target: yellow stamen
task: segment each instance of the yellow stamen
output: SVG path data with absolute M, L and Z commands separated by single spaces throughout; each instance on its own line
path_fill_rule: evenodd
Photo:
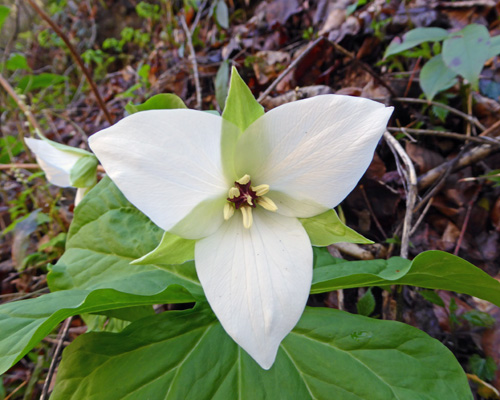
M 275 203 L 269 198 L 265 196 L 262 196 L 258 198 L 258 204 L 268 211 L 276 212 L 278 208 L 277 207 Z
M 232 199 L 240 196 L 240 192 L 238 188 L 236 187 L 232 187 L 229 189 L 228 196 L 231 200 Z
M 264 195 L 269 192 L 270 189 L 269 185 L 265 184 L 250 188 L 257 194 L 255 195 L 260 196 Z
M 238 183 L 242 185 L 243 185 L 247 184 L 250 180 L 250 176 L 247 174 L 246 173 L 243 177 L 236 181 Z
M 234 212 L 235 209 L 233 205 L 229 203 L 226 203 L 223 210 L 224 214 L 224 220 L 228 220 L 233 216 Z
M 251 197 L 247 197 L 247 199 L 246 199 L 248 204 L 251 206 L 253 206 L 253 201 Z
M 252 210 L 250 207 L 248 207 L 245 206 L 241 208 L 242 215 L 243 217 L 243 224 L 246 229 L 249 229 L 252 225 L 253 221 Z

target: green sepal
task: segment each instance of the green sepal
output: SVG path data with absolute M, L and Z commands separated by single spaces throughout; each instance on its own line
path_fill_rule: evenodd
M 43 140 L 48 143 L 52 146 L 61 151 L 66 152 L 72 153 L 83 157 L 88 156 L 93 156 L 93 153 L 87 151 L 83 149 L 62 144 L 51 140 L 45 137 L 42 133 L 37 131 L 37 136 L 42 140 Z
M 229 89 L 224 110 L 222 114 L 222 118 L 238 127 L 243 133 L 252 123 L 263 115 L 264 115 L 264 109 L 255 99 L 252 93 L 238 73 L 235 67 L 232 67 L 232 70 Z
M 95 185 L 97 181 L 97 171 L 98 161 L 96 157 L 92 155 L 88 156 L 85 156 L 79 159 L 72 168 L 70 172 L 70 177 L 71 185 L 78 188 L 84 188 L 91 187 Z
M 345 242 L 363 244 L 372 244 L 374 242 L 364 237 L 345 225 L 340 219 L 334 209 L 326 211 L 326 212 L 310 218 L 299 218 L 300 221 L 308 234 L 313 246 L 327 246 L 334 243 Z
M 138 259 L 131 262 L 134 265 L 158 265 L 156 264 L 167 265 L 182 264 L 187 261 L 194 259 L 194 252 L 195 240 L 185 239 L 169 232 L 165 232 L 162 237 L 161 241 L 155 249 Z
M 129 114 L 133 114 L 137 112 L 150 110 L 173 109 L 186 109 L 187 107 L 180 97 L 174 94 L 170 93 L 161 93 L 153 96 L 147 100 L 143 103 L 139 104 L 134 104 L 130 102 L 124 107 Z

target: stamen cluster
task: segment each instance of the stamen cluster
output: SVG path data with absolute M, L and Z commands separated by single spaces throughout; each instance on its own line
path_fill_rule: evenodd
M 256 208 L 257 204 L 269 211 L 275 212 L 278 208 L 271 199 L 262 195 L 269 193 L 269 185 L 264 184 L 253 187 L 251 183 L 250 175 L 246 174 L 241 178 L 234 182 L 235 186 L 231 187 L 228 192 L 227 202 L 224 208 L 224 219 L 229 220 L 233 215 L 235 210 L 241 210 L 243 218 L 243 224 L 246 228 L 250 228 L 253 221 L 252 212 L 252 208 Z

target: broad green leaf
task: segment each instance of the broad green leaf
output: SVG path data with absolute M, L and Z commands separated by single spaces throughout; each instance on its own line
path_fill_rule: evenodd
M 28 66 L 26 58 L 23 54 L 14 53 L 9 56 L 9 58 L 6 63 L 6 68 L 11 71 L 22 70 L 31 71 L 31 68 Z
M 70 316 L 85 313 L 93 313 L 108 310 L 120 309 L 126 307 L 164 303 L 184 303 L 194 301 L 193 297 L 183 288 L 177 285 L 173 285 L 150 296 L 141 296 L 122 293 L 114 290 L 106 289 L 92 291 L 76 290 L 62 291 L 45 295 L 34 299 L 17 301 L 0 305 L 0 373 L 5 371 L 18 361 L 39 342 L 45 337 L 63 320 Z
M 243 132 L 256 120 L 264 114 L 264 109 L 255 99 L 252 93 L 238 73 L 234 66 L 232 70 L 228 94 L 222 117 L 236 126 Z
M 441 54 L 439 54 L 430 59 L 423 67 L 420 73 L 420 86 L 428 99 L 432 100 L 436 94 L 453 86 L 456 82 L 456 72 L 446 66 L 443 61 Z
M 441 28 L 429 27 L 431 28 L 417 28 L 410 31 L 405 34 L 401 43 L 392 42 L 388 47 L 384 55 L 384 58 L 399 53 L 423 43 L 431 41 L 431 42 L 440 41 L 446 39 L 449 35 L 447 31 Z
M 224 0 L 218 0 L 217 3 L 215 13 L 216 11 L 216 19 L 218 23 L 222 28 L 227 29 L 229 28 L 229 15 L 228 8 Z
M 357 303 L 356 306 L 358 314 L 365 316 L 369 316 L 373 313 L 375 309 L 376 303 L 375 299 L 371 291 L 370 287 Z
M 325 400 L 337 399 L 348 400 L 432 399 L 449 400 L 468 400 L 472 398 L 465 374 L 451 352 L 439 342 L 418 329 L 397 322 L 377 320 L 330 309 L 307 308 L 297 326 L 282 343 L 274 366 L 268 371 L 262 369 L 230 339 L 216 319 L 206 309 L 164 313 L 132 323 L 120 333 L 93 333 L 80 336 L 64 351 L 51 400 L 74 400 L 78 399 L 109 400 L 233 399 L 246 400 L 276 399 Z
M 158 94 L 153 96 L 144 102 L 145 103 L 135 105 L 130 102 L 125 107 L 126 111 L 131 114 L 141 111 L 153 110 L 168 109 L 186 109 L 187 107 L 184 103 L 181 98 L 174 94 L 170 93 L 164 93 L 162 94 Z
M 410 270 L 411 261 L 398 257 L 393 257 L 388 260 L 381 259 L 364 261 L 353 261 L 337 262 L 333 265 L 319 267 L 314 269 L 311 293 L 321 293 L 341 289 L 360 287 L 366 287 L 393 284 Z
M 479 75 L 485 63 L 490 57 L 490 38 L 489 33 L 485 26 L 477 24 L 472 24 L 467 26 L 462 30 L 452 34 L 443 43 L 442 55 L 444 63 L 455 72 L 465 78 L 475 90 L 478 86 Z
M 96 184 L 97 176 L 97 170 L 98 162 L 97 158 L 93 155 L 89 156 L 85 156 L 79 159 L 71 169 L 70 174 L 71 185 L 78 188 L 83 188 L 90 187 Z
M 223 109 L 225 104 L 228 93 L 229 75 L 229 62 L 225 59 L 221 64 L 217 72 L 215 79 L 215 94 L 217 102 L 220 108 Z
M 111 288 L 126 293 L 141 295 L 149 295 L 160 292 L 173 283 L 186 287 L 193 295 L 204 298 L 203 291 L 196 277 L 193 262 L 177 266 L 166 266 L 161 269 L 152 265 L 132 265 L 131 262 L 151 252 L 161 240 L 163 231 L 151 222 L 148 218 L 129 203 L 109 178 L 105 178 L 89 192 L 75 209 L 75 216 L 69 231 L 64 254 L 48 275 L 48 282 L 51 290 L 83 289 L 88 290 Z
M 313 256 L 314 254 L 313 268 L 319 268 L 325 266 L 330 266 L 334 264 L 341 263 L 345 263 L 346 261 L 340 258 L 335 258 L 331 255 L 326 247 L 313 247 Z
M 189 260 L 194 260 L 194 247 L 196 241 L 182 238 L 174 234 L 168 232 L 164 232 L 161 241 L 155 249 L 138 259 L 133 261 L 132 264 L 135 265 L 162 264 L 160 265 L 182 264 Z
M 4 23 L 10 12 L 10 8 L 6 6 L 2 5 L 0 5 L 0 30 L 1 30 L 4 24 Z
M 490 58 L 500 54 L 500 35 L 496 36 L 495 36 L 490 39 L 490 50 L 488 56 L 488 58 Z
M 486 300 L 500 307 L 500 283 L 480 269 L 461 258 L 445 252 L 432 250 L 421 253 L 411 262 L 403 258 L 395 257 L 388 260 L 381 260 L 359 261 L 339 263 L 314 269 L 313 282 L 311 293 L 318 293 L 345 288 L 385 285 L 408 285 L 421 287 L 429 289 L 440 289 L 453 291 L 470 295 Z
M 42 73 L 38 75 L 26 75 L 18 82 L 17 87 L 24 92 L 28 92 L 32 90 L 42 89 L 59 84 L 69 79 L 65 76 L 49 73 Z
M 334 243 L 345 242 L 353 243 L 370 244 L 374 242 L 367 239 L 350 228 L 345 225 L 339 218 L 335 210 L 331 209 L 324 213 L 310 218 L 299 219 L 308 234 L 313 246 L 327 246 Z

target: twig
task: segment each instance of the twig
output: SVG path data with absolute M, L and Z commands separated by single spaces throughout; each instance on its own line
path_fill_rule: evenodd
M 29 108 L 23 101 L 15 91 L 6 79 L 0 74 L 0 84 L 7 92 L 13 99 L 17 105 L 25 115 L 31 125 L 36 132 L 42 134 L 42 130 L 38 122 L 34 117 Z
M 452 160 L 435 167 L 419 177 L 418 182 L 418 188 L 421 189 L 427 188 L 443 175 L 448 168 L 452 165 L 451 171 L 455 171 L 465 167 L 485 158 L 499 151 L 500 151 L 500 146 L 481 145 L 466 152 L 461 156 L 458 156 Z
M 388 144 L 396 151 L 406 167 L 407 173 L 406 179 L 408 184 L 407 193 L 406 209 L 403 227 L 400 256 L 404 258 L 408 258 L 409 238 L 410 236 L 412 216 L 417 194 L 417 177 L 414 166 L 410 158 L 398 141 L 387 131 L 384 132 L 384 137 Z
M 343 54 L 359 65 L 363 69 L 373 77 L 379 84 L 383 86 L 388 90 L 392 97 L 396 97 L 395 93 L 391 86 L 384 81 L 370 66 L 360 60 L 356 58 L 355 54 L 349 51 L 337 43 L 332 41 L 328 42 L 339 52 Z
M 273 82 L 259 97 L 257 100 L 259 103 L 263 101 L 276 86 L 287 76 L 290 71 L 295 68 L 298 63 L 305 58 L 312 49 L 318 44 L 324 40 L 324 37 L 318 37 L 314 42 L 310 43 L 306 49 L 295 59 L 291 63 Z
M 361 191 L 362 195 L 370 213 L 378 229 L 382 234 L 384 238 L 387 238 L 387 235 L 385 231 L 381 225 L 377 217 L 374 212 L 363 185 L 360 185 L 359 187 Z
M 190 34 L 193 35 L 195 30 L 198 23 L 201 18 L 202 11 L 203 11 L 207 3 L 207 0 L 204 0 L 202 4 L 199 7 L 197 13 L 193 22 L 190 30 Z
M 358 245 L 353 243 L 349 243 L 345 242 L 346 243 L 337 243 L 330 245 L 335 248 L 341 252 L 352 257 L 362 260 L 370 260 L 374 259 L 373 254 L 369 251 L 364 249 Z
M 200 83 L 195 51 L 192 43 L 192 39 L 191 34 L 187 25 L 184 15 L 180 15 L 179 19 L 180 19 L 181 24 L 186 36 L 186 38 L 190 53 L 190 57 L 192 64 L 193 71 L 195 83 L 196 93 L 196 101 L 197 99 L 196 109 L 201 110 L 202 104 L 202 96 Z
M 12 392 L 7 396 L 6 396 L 4 400 L 8 400 L 23 387 L 29 382 L 26 380 L 25 380 Z
M 482 186 L 479 186 L 473 195 L 470 201 L 469 202 L 464 220 L 456 246 L 454 250 L 454 255 L 458 255 L 469 221 L 473 205 L 477 199 L 478 196 L 481 190 Z
M 500 128 L 500 119 L 493 124 L 493 125 L 489 127 L 480 134 L 479 136 L 498 136 L 498 134 L 499 133 L 495 132 L 495 135 L 491 135 L 493 132 Z
M 433 203 L 434 197 L 431 197 L 429 201 L 427 203 L 424 209 L 417 220 L 413 226 L 411 231 L 410 232 L 410 237 L 415 233 L 418 227 L 422 221 Z M 415 208 L 414 211 L 415 213 Z
M 38 164 L 34 163 L 12 163 L 10 164 L 0 164 L 0 170 L 8 170 L 16 168 L 20 169 L 35 170 L 41 169 L 41 168 Z M 98 165 L 97 170 L 99 172 L 105 172 L 105 171 L 103 167 L 104 166 Z
M 54 353 L 49 369 L 47 376 L 45 380 L 40 398 L 40 400 L 47 400 L 48 392 L 53 375 L 56 367 L 57 361 L 62 350 L 63 343 L 68 333 L 73 317 L 69 317 L 64 323 L 62 329 L 61 336 L 60 334 L 59 340 L 55 349 Z
M 387 129 L 391 132 L 407 132 L 411 134 L 420 135 L 437 136 L 444 137 L 457 140 L 474 142 L 482 144 L 493 144 L 500 145 L 500 141 L 493 138 L 484 137 L 468 136 L 459 133 L 434 130 L 421 129 L 407 128 L 396 128 L 390 127 Z
M 402 97 L 396 97 L 391 100 L 398 102 L 401 102 L 423 104 L 430 105 L 438 107 L 445 109 L 454 114 L 459 116 L 472 123 L 482 131 L 486 129 L 476 118 L 469 115 L 457 109 L 447 105 L 437 102 L 422 99 L 418 99 Z
M 50 17 L 36 4 L 34 0 L 26 0 L 31 6 L 39 15 L 43 19 L 47 22 L 56 33 L 64 42 L 68 48 L 73 58 L 85 76 L 95 96 L 99 106 L 104 113 L 105 117 L 109 124 L 113 124 L 113 120 L 107 108 L 89 71 L 86 67 L 82 59 L 75 48 L 70 41 L 66 34 L 60 29 L 58 25 L 54 23 Z

